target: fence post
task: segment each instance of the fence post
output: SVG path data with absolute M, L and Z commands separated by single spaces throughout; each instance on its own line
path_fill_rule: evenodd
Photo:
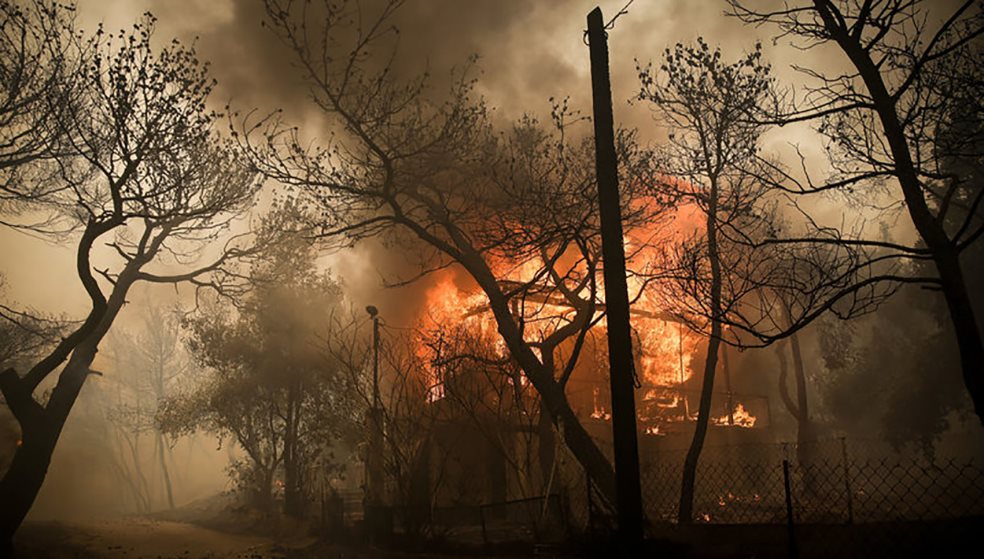
M 852 525 L 854 520 L 853 503 L 853 495 L 850 482 L 848 456 L 847 452 L 846 437 L 840 437 L 845 490 L 847 499 L 847 524 Z
M 791 490 L 789 460 L 784 458 L 782 463 L 783 471 L 785 497 L 787 521 L 789 559 L 797 559 L 798 555 L 795 534 L 795 528 Z

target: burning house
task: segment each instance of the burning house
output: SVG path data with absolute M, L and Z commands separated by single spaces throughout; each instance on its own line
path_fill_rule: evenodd
M 415 347 L 428 375 L 426 400 L 436 419 L 415 470 L 418 500 L 428 499 L 436 506 L 477 505 L 539 496 L 559 489 L 552 482 L 558 439 L 548 418 L 540 412 L 538 395 L 516 364 L 511 362 L 483 293 L 447 272 L 428 291 L 424 327 Z M 662 453 L 680 452 L 689 446 L 695 427 L 701 379 L 696 371 L 707 342 L 670 315 L 657 310 L 654 300 L 639 297 L 632 312 L 637 382 L 636 401 L 641 461 L 656 462 Z M 566 383 L 566 394 L 576 416 L 604 453 L 611 455 L 612 439 L 605 322 L 602 316 L 581 342 L 580 353 Z M 733 373 L 727 349 L 723 349 L 721 379 L 712 401 L 712 418 L 706 444 L 710 448 L 752 443 L 774 442 L 767 397 L 731 391 Z M 533 311 L 513 305 L 514 315 L 526 321 L 528 338 L 544 337 L 569 310 L 560 298 L 533 292 L 522 302 Z M 570 354 L 576 341 L 569 341 L 561 350 Z

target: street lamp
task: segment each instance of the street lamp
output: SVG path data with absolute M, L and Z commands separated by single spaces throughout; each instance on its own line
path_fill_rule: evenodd
M 380 398 L 378 380 L 378 362 L 379 340 L 379 322 L 378 309 L 372 305 L 367 305 L 366 310 L 373 322 L 373 401 L 372 399 L 373 409 L 378 409 L 380 404 Z
M 383 444 L 382 409 L 379 388 L 379 316 L 378 309 L 372 305 L 367 305 L 366 310 L 373 322 L 373 385 L 372 404 L 368 412 L 368 439 L 366 463 L 366 519 L 368 524 L 370 536 L 374 539 L 382 534 L 380 508 L 382 504 L 383 484 Z

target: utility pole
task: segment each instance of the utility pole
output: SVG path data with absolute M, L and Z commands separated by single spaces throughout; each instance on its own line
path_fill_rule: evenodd
M 642 512 L 639 461 L 634 394 L 634 364 L 631 337 L 622 224 L 618 186 L 607 40 L 602 12 L 597 7 L 587 15 L 588 37 L 590 52 L 597 176 L 602 238 L 602 250 L 607 317 L 616 482 L 616 504 L 620 539 L 627 548 L 638 546 L 642 539 Z

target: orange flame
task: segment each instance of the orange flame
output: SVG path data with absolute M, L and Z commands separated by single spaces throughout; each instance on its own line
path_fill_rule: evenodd
M 689 419 L 683 396 L 679 390 L 693 375 L 692 360 L 704 338 L 679 322 L 671 314 L 677 306 L 645 281 L 639 274 L 627 277 L 632 305 L 632 322 L 637 360 L 637 369 L 643 388 L 642 397 L 649 405 L 640 407 L 640 418 L 645 433 L 653 435 L 665 434 L 658 422 Z M 420 320 L 422 334 L 416 348 L 417 355 L 426 365 L 429 401 L 441 400 L 445 395 L 444 378 L 449 372 L 443 361 L 457 348 L 452 347 L 454 335 L 463 334 L 491 357 L 498 358 L 506 357 L 508 353 L 485 295 L 472 278 L 449 269 L 439 273 L 437 281 L 427 290 L 425 310 Z M 664 247 L 671 246 L 696 234 L 703 228 L 701 211 L 695 207 L 684 207 L 678 210 L 671 222 L 627 231 L 625 237 L 627 263 L 632 270 L 644 270 L 658 259 L 667 257 Z M 576 312 L 557 298 L 524 303 L 511 310 L 524 320 L 523 338 L 531 342 L 545 338 Z M 489 262 L 497 278 L 504 282 L 532 282 L 545 265 L 538 257 L 518 262 L 499 258 Z M 591 418 L 606 420 L 611 419 L 599 387 L 592 387 Z M 565 254 L 554 265 L 574 277 L 587 272 Z M 755 419 L 741 407 L 735 414 L 736 423 L 740 420 L 742 426 L 753 426 Z M 603 316 L 594 328 L 602 337 L 607 326 Z M 603 372 L 595 378 L 581 380 L 603 381 Z M 604 344 L 597 344 L 595 351 L 604 351 Z M 603 294 L 603 284 L 597 288 Z
M 738 403 L 731 415 L 727 414 L 721 417 L 713 419 L 714 424 L 723 426 L 732 425 L 733 419 L 733 426 L 745 428 L 753 428 L 758 419 L 747 411 L 742 403 Z

